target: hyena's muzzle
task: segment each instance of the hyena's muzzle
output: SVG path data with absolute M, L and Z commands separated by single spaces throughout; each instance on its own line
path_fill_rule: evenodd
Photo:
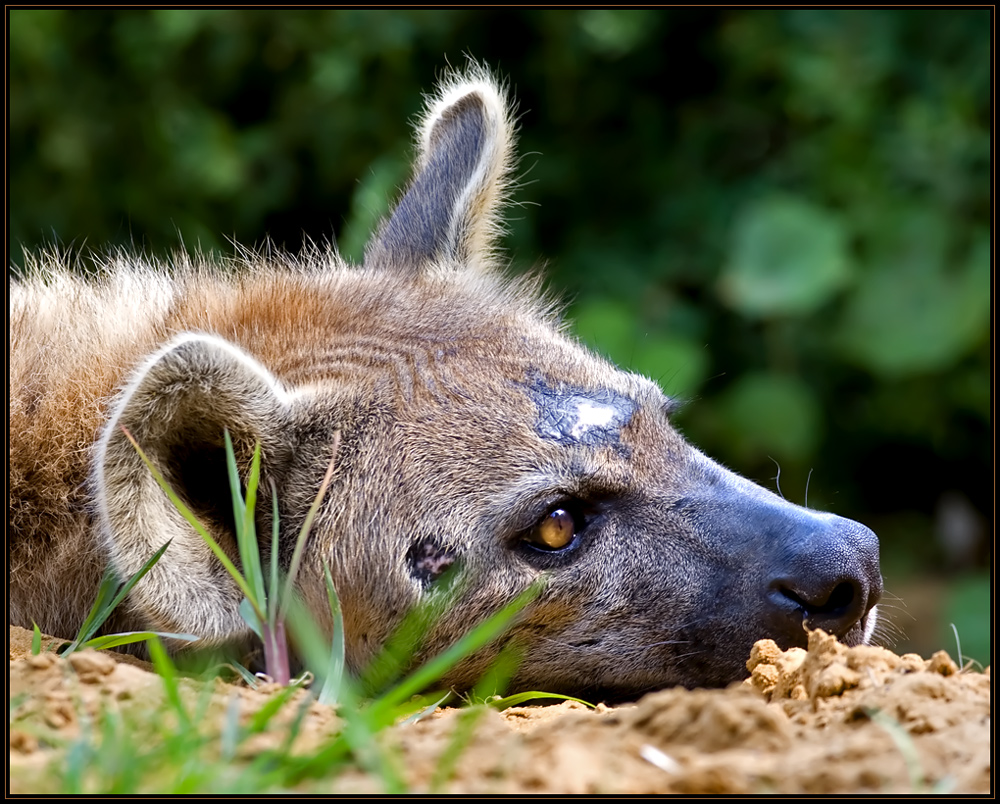
M 771 637 L 783 648 L 806 645 L 807 629 L 822 628 L 850 646 L 866 643 L 871 638 L 877 618 L 877 604 L 882 592 L 878 538 L 866 526 L 842 517 L 797 506 L 699 455 L 691 468 L 697 479 L 675 505 L 674 514 L 686 522 L 698 557 L 692 564 L 700 568 L 701 582 L 690 587 L 699 590 L 687 619 L 691 626 L 693 675 L 704 680 L 714 677 L 720 683 L 744 674 L 748 649 L 756 639 Z M 723 660 L 717 667 L 700 664 L 699 655 Z

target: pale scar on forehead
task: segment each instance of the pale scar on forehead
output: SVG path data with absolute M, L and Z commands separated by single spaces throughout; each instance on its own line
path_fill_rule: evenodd
M 543 377 L 533 376 L 525 386 L 538 411 L 536 430 L 541 437 L 565 445 L 598 447 L 609 446 L 620 447 L 620 432 L 631 420 L 638 407 L 636 402 L 609 389 L 583 389 L 570 386 L 549 384 Z

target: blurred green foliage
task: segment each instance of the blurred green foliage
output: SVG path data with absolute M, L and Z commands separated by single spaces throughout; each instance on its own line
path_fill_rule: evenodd
M 521 113 L 521 172 L 507 245 L 516 271 L 544 257 L 551 284 L 573 299 L 569 311 L 581 337 L 621 365 L 651 375 L 669 392 L 696 401 L 678 419 L 690 437 L 713 456 L 768 486 L 780 465 L 782 493 L 808 503 L 863 520 L 880 532 L 890 590 L 893 571 L 967 570 L 992 563 L 991 229 L 991 11 L 981 10 L 274 10 L 22 9 L 9 12 L 9 259 L 16 272 L 22 247 L 123 245 L 163 255 L 178 246 L 232 252 L 228 239 L 252 245 L 269 238 L 292 251 L 304 241 L 336 239 L 344 255 L 360 260 L 367 235 L 408 177 L 411 122 L 440 69 L 473 55 L 507 76 Z M 943 493 L 958 491 L 979 516 L 979 540 L 964 552 L 953 550 L 938 507 Z
M 951 655 L 958 657 L 958 645 L 961 645 L 961 654 L 964 661 L 974 660 L 984 667 L 991 665 L 992 655 L 992 579 L 987 572 L 966 576 L 962 582 L 953 585 L 941 619 L 959 635 L 955 650 L 952 650 L 946 638 L 942 640 Z

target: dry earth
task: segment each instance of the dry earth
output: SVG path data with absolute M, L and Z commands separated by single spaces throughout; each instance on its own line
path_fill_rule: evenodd
M 821 632 L 812 633 L 808 650 L 779 651 L 771 641 L 758 642 L 748 663 L 752 678 L 723 690 L 667 690 L 647 695 L 635 704 L 590 710 L 576 703 L 511 708 L 505 711 L 444 709 L 416 723 L 399 725 L 385 732 L 384 739 L 395 746 L 411 791 L 427 791 L 440 758 L 460 728 L 472 731 L 444 790 L 457 793 L 838 793 L 991 793 L 991 671 L 960 670 L 943 651 L 926 660 L 912 654 L 900 656 L 879 647 L 846 648 Z M 51 653 L 31 656 L 29 632 L 11 626 L 9 691 L 12 702 L 10 741 L 10 793 L 51 792 L 51 768 L 66 758 L 57 738 L 78 735 L 81 722 L 101 706 L 150 707 L 163 698 L 162 682 L 140 662 L 114 653 L 86 651 L 62 660 Z M 295 750 L 315 748 L 339 727 L 335 711 L 315 703 L 309 706 Z M 379 781 L 358 771 L 304 783 L 303 792 L 380 792 Z M 213 711 L 222 714 L 237 695 L 246 719 L 276 691 L 240 689 L 215 681 Z M 246 758 L 282 737 L 267 733 L 252 738 L 240 751 Z M 196 695 L 195 682 L 185 683 L 189 694 Z M 210 717 L 204 728 L 217 728 Z

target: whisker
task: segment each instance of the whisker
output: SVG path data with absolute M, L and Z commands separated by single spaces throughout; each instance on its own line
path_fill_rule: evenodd
M 777 460 L 770 456 L 768 456 L 775 464 L 777 468 L 777 473 L 773 480 L 775 481 L 778 494 L 785 500 L 784 496 L 781 491 L 780 486 L 780 478 L 781 470 L 780 465 Z

